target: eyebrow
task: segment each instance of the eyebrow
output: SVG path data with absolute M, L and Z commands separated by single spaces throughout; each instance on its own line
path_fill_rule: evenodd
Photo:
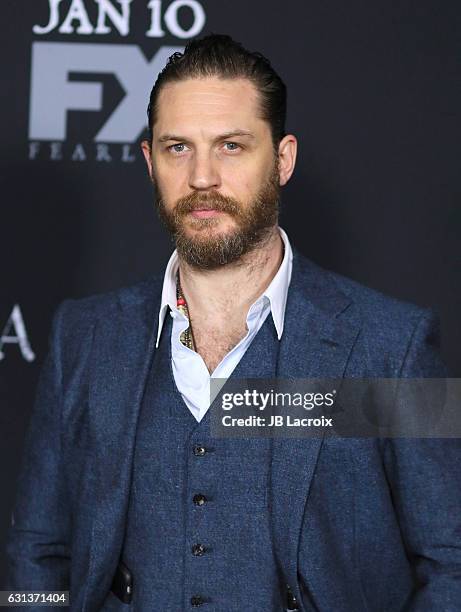
M 222 134 L 217 136 L 213 140 L 213 142 L 216 142 L 237 136 L 246 136 L 252 138 L 256 137 L 250 132 L 241 129 L 237 129 Z M 185 138 L 178 135 L 168 133 L 159 137 L 158 142 L 162 143 L 167 141 L 188 142 L 189 138 Z

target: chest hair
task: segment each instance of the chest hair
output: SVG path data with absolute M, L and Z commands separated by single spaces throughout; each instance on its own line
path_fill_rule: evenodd
M 246 325 L 226 326 L 226 329 L 221 328 L 202 326 L 192 324 L 195 343 L 195 348 L 204 361 L 210 374 L 214 371 L 225 355 L 233 349 L 247 333 Z

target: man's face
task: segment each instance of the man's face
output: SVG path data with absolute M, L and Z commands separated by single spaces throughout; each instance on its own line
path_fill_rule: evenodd
M 239 259 L 242 255 L 261 244 L 277 222 L 280 177 L 277 156 L 274 151 L 269 123 L 259 118 L 258 94 L 254 85 L 246 79 L 227 80 L 212 77 L 182 81 L 164 86 L 159 95 L 151 149 L 144 142 L 143 149 L 157 193 L 159 213 L 174 237 L 179 254 L 192 266 L 204 269 L 212 269 Z

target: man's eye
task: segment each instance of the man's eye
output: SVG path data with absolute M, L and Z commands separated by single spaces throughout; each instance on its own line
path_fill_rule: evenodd
M 235 151 L 239 149 L 240 147 L 241 146 L 236 143 L 232 142 L 228 142 L 224 143 L 224 145 L 227 149 L 229 151 Z
M 183 153 L 186 149 L 186 145 L 183 143 L 178 143 L 168 147 L 169 150 L 174 153 Z

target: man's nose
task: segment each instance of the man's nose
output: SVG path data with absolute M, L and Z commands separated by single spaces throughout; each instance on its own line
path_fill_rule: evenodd
M 213 188 L 218 188 L 220 185 L 220 178 L 218 170 L 210 155 L 206 153 L 196 153 L 192 162 L 189 179 L 189 185 L 192 189 L 203 190 Z

